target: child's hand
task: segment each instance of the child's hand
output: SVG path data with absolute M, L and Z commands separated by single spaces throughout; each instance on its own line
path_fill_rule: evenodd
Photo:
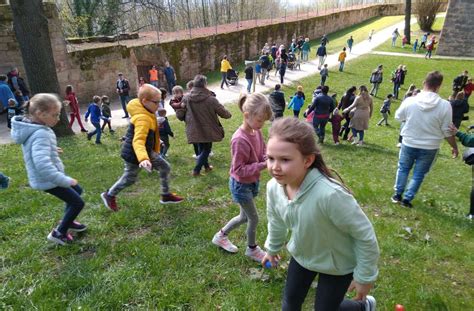
M 449 126 L 449 130 L 452 136 L 457 135 L 455 134 L 459 131 L 458 130 L 452 122 Z
M 373 286 L 373 284 L 363 284 L 359 283 L 354 280 L 353 280 L 350 285 L 348 289 L 348 292 L 350 292 L 354 290 L 355 288 L 356 293 L 355 298 L 354 296 L 353 300 L 365 300 L 370 290 Z
M 59 147 L 57 147 L 57 152 L 59 153 L 63 153 L 63 149 Z
M 151 173 L 152 171 L 152 165 L 150 161 L 149 160 L 145 160 L 139 163 L 139 167 L 144 169 L 148 172 Z
M 277 266 L 280 259 L 280 256 L 278 255 L 271 255 L 267 253 L 266 254 L 263 258 L 261 262 L 262 266 L 265 267 L 266 262 L 270 262 L 272 267 L 276 267 Z
M 71 186 L 75 186 L 79 183 L 78 182 L 76 179 L 72 178 L 71 182 Z

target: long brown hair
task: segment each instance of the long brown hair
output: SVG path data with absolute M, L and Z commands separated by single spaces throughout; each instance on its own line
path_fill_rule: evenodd
M 277 137 L 283 141 L 295 144 L 298 150 L 302 155 L 306 156 L 314 154 L 315 155 L 315 159 L 309 168 L 315 168 L 319 170 L 319 172 L 331 181 L 341 185 L 344 189 L 350 193 L 352 193 L 350 189 L 346 186 L 338 173 L 334 170 L 328 167 L 325 162 L 318 146 L 317 147 L 315 132 L 312 126 L 308 123 L 292 117 L 288 117 L 284 118 L 279 118 L 273 122 L 269 132 L 269 139 L 273 137 Z

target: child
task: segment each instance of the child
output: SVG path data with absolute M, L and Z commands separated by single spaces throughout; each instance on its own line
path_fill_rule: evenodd
M 66 205 L 64 216 L 58 227 L 52 230 L 46 239 L 52 242 L 61 245 L 72 242 L 73 238 L 67 231 L 81 232 L 86 230 L 87 226 L 74 221 L 84 207 L 84 202 L 81 197 L 82 189 L 76 180 L 64 173 L 64 166 L 58 154 L 62 150 L 57 145 L 56 137 L 52 129 L 58 122 L 62 105 L 58 98 L 54 94 L 38 93 L 26 103 L 26 117 L 20 116 L 14 117 L 12 121 L 12 138 L 18 144 L 22 144 L 22 149 L 30 186 L 35 189 L 44 191 L 64 201 Z
M 114 133 L 115 132 L 111 127 L 111 119 L 112 119 L 110 106 L 110 102 L 108 96 L 104 95 L 103 95 L 101 99 L 102 103 L 101 109 L 103 124 L 100 131 L 104 131 L 106 125 L 108 125 L 108 126 L 110 133 Z
M 405 48 L 405 46 L 408 42 L 408 40 L 407 36 L 404 35 L 402 38 L 402 48 Z
M 292 109 L 295 118 L 299 118 L 300 111 L 304 104 L 304 94 L 302 91 L 302 86 L 299 86 L 300 90 L 297 91 L 294 96 L 290 97 L 291 100 L 288 106 L 288 109 Z
M 239 101 L 239 107 L 243 114 L 243 123 L 232 136 L 231 145 L 231 153 L 232 161 L 230 171 L 230 176 L 229 185 L 233 200 L 240 205 L 240 214 L 231 219 L 225 226 L 214 235 L 212 243 L 231 253 L 235 253 L 239 250 L 233 243 L 229 241 L 227 235 L 234 229 L 242 224 L 247 222 L 247 246 L 245 255 L 258 262 L 261 262 L 266 253 L 256 244 L 256 229 L 258 222 L 258 215 L 254 200 L 258 193 L 260 172 L 266 168 L 265 145 L 264 140 L 261 130 L 265 122 L 272 117 L 272 112 L 270 104 L 266 97 L 258 92 L 251 95 L 242 95 Z
M 343 119 L 344 120 L 343 116 L 340 114 L 339 113 L 339 109 L 337 108 L 335 108 L 332 113 L 332 116 L 329 121 L 332 123 L 332 134 L 335 145 L 339 145 L 340 144 L 339 139 L 339 133 L 341 129 L 341 124 Z
M 374 32 L 374 30 L 373 28 L 369 34 L 368 41 L 371 42 Z
M 137 99 L 132 99 L 126 107 L 131 117 L 129 127 L 122 147 L 121 154 L 125 164 L 124 173 L 116 183 L 108 190 L 102 193 L 101 197 L 106 207 L 113 211 L 120 210 L 116 203 L 116 195 L 124 189 L 136 182 L 140 167 L 149 172 L 156 170 L 160 172 L 161 186 L 161 204 L 180 203 L 184 199 L 170 192 L 168 183 L 170 171 L 170 165 L 160 154 L 160 140 L 157 121 L 155 114 L 159 106 L 161 98 L 161 93 L 159 89 L 147 83 L 139 90 Z
M 179 109 L 182 109 L 181 104 L 184 94 L 184 90 L 181 86 L 177 85 L 172 88 L 172 97 L 170 101 L 170 105 L 175 111 Z
M 324 64 L 324 65 L 320 72 L 321 77 L 321 81 L 320 85 L 323 86 L 325 85 L 326 80 L 329 75 L 329 72 L 327 66 L 328 68 L 328 64 Z
M 319 274 L 316 292 L 315 310 L 375 310 L 375 298 L 367 295 L 378 274 L 377 263 L 379 256 L 379 250 L 373 227 L 347 188 L 335 179 L 331 171 L 326 165 L 316 144 L 314 129 L 308 123 L 292 118 L 283 118 L 275 121 L 270 129 L 267 151 L 267 168 L 272 178 L 267 184 L 267 204 L 268 234 L 265 244 L 267 253 L 262 261 L 263 266 L 269 261 L 272 266 L 276 266 L 279 258 L 278 254 L 285 245 L 291 255 L 284 293 L 282 310 L 300 310 L 306 295 L 315 277 Z M 357 291 L 354 300 L 344 299 L 347 289 Z M 290 241 L 286 243 L 288 231 L 291 231 Z
M 413 45 L 413 53 L 416 53 L 417 52 L 418 44 L 419 44 L 418 39 L 416 39 Z
M 390 114 L 390 112 L 391 100 L 393 96 L 392 94 L 388 94 L 386 98 L 383 103 L 383 106 L 381 107 L 380 114 L 381 112 L 383 117 L 377 124 L 379 127 L 384 121 L 386 126 L 389 126 L 388 121 L 388 117 Z
M 99 105 L 101 101 L 100 97 L 96 95 L 96 96 L 93 97 L 93 101 L 89 106 L 87 111 L 85 115 L 85 121 L 88 122 L 88 118 L 90 115 L 91 119 L 91 122 L 95 129 L 93 132 L 87 134 L 87 140 L 91 140 L 92 136 L 96 135 L 96 139 L 95 143 L 97 144 L 101 144 L 100 137 L 101 139 L 101 131 L 100 120 L 102 116 L 101 114 L 101 110 Z
M 167 90 L 163 88 L 160 88 L 161 96 L 160 104 L 159 108 L 164 108 L 166 96 L 167 96 Z
M 345 60 L 347 56 L 346 52 L 346 48 L 344 47 L 342 51 L 340 53 L 338 57 L 338 61 L 340 62 L 339 71 L 342 72 L 343 72 L 345 61 Z
M 0 171 L 0 190 L 7 189 L 9 186 L 10 178 L 2 173 Z
M 256 83 L 258 81 L 261 85 L 262 83 L 262 68 L 260 63 L 256 63 L 255 68 Z
M 163 147 L 160 151 L 161 155 L 166 158 L 168 149 L 170 145 L 169 140 L 169 136 L 174 137 L 174 133 L 172 131 L 167 118 L 166 115 L 166 109 L 163 108 L 159 108 L 158 111 L 158 118 L 157 118 L 159 130 L 160 138 L 163 143 Z
M 7 125 L 11 130 L 11 121 L 14 116 L 22 114 L 21 113 L 21 108 L 17 107 L 17 103 L 14 98 L 10 98 L 8 101 L 7 116 Z
M 82 122 L 81 120 L 81 116 L 78 101 L 73 89 L 72 85 L 67 85 L 65 90 L 66 94 L 65 99 L 68 103 L 70 110 L 70 119 L 69 128 L 71 128 L 73 124 L 75 119 L 77 119 L 77 121 L 81 129 L 81 132 L 88 132 L 84 127 Z

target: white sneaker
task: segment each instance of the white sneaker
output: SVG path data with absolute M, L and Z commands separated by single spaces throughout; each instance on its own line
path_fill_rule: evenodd
M 402 144 L 400 143 L 399 142 L 396 146 L 399 148 L 401 148 Z
M 227 236 L 225 235 L 219 230 L 214 236 L 212 240 L 212 243 L 231 253 L 236 253 L 238 252 L 238 248 L 231 242 L 229 240 Z
M 253 249 L 249 247 L 246 248 L 245 255 L 256 261 L 260 263 L 266 254 L 266 252 L 262 250 L 259 246 L 254 247 Z
M 366 298 L 366 303 L 365 310 L 368 311 L 375 311 L 376 309 L 376 301 L 374 297 L 370 295 L 367 295 Z
M 362 146 L 363 146 L 364 142 L 362 141 L 360 141 L 355 145 L 359 147 Z
M 193 154 L 192 156 L 195 160 L 197 158 L 196 154 Z
M 214 156 L 214 152 L 212 150 L 209 155 L 209 157 L 213 157 Z
M 358 144 L 359 139 L 356 137 L 354 137 L 352 143 L 350 144 L 354 145 Z

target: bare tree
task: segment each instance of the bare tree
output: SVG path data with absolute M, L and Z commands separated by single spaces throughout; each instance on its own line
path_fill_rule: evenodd
M 44 12 L 42 0 L 10 0 L 11 8 L 12 8 L 14 29 L 17 40 L 20 46 L 23 61 L 32 93 L 52 93 L 59 94 L 60 89 L 55 66 L 48 25 L 48 20 Z M 73 130 L 68 127 L 68 121 L 65 109 L 61 109 L 60 122 L 53 128 L 58 136 L 74 135 Z
M 432 26 L 436 18 L 436 15 L 442 5 L 443 1 L 439 0 L 416 0 L 416 11 L 418 18 L 418 23 L 422 31 L 432 32 Z

